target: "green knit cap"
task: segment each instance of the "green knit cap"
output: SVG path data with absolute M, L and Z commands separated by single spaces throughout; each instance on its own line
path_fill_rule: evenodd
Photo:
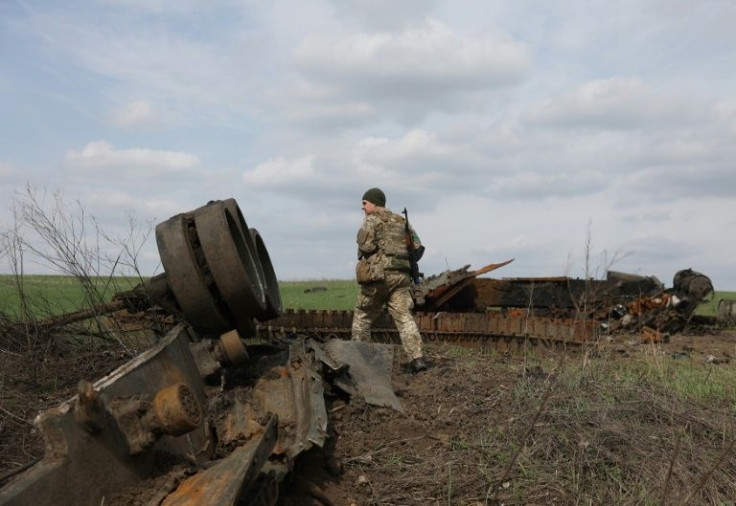
M 366 191 L 363 196 L 362 199 L 380 207 L 385 207 L 386 202 L 386 198 L 384 192 L 380 189 L 375 187 Z

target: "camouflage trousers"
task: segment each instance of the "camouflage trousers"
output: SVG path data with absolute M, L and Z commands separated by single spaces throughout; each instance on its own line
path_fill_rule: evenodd
M 411 280 L 408 274 L 397 271 L 386 271 L 384 280 L 361 285 L 352 323 L 352 340 L 359 341 L 370 341 L 370 333 L 372 324 L 385 305 L 394 321 L 400 336 L 405 354 L 412 360 L 423 356 L 421 337 L 417 326 L 412 315 L 412 310 L 414 305 L 411 295 Z

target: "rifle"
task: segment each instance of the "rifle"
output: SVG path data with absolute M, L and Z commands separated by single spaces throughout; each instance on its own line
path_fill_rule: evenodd
M 407 209 L 405 207 L 403 211 L 405 219 L 405 238 L 409 255 L 410 269 L 411 277 L 415 285 L 419 284 L 420 280 L 424 275 L 419 271 L 418 262 L 423 255 L 425 249 L 423 245 L 418 248 L 415 247 L 414 236 L 412 233 L 409 222 Z

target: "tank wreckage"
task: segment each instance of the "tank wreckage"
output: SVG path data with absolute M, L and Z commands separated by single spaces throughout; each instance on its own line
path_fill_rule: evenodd
M 423 280 L 414 290 L 415 319 L 425 341 L 448 341 L 458 345 L 476 348 L 493 347 L 502 351 L 532 345 L 556 346 L 563 345 L 578 346 L 598 342 L 600 338 L 622 332 L 638 334 L 643 341 L 661 341 L 682 330 L 693 319 L 696 307 L 714 293 L 709 277 L 690 269 L 679 271 L 674 278 L 674 287 L 667 289 L 657 278 L 609 271 L 605 280 L 577 279 L 554 277 L 490 279 L 477 277 L 506 265 L 514 260 L 509 260 L 473 271 L 467 266 L 457 270 L 450 270 Z M 297 333 L 323 339 L 332 336 L 350 339 L 352 315 L 350 311 L 286 311 L 277 318 L 257 325 L 258 335 L 263 338 L 272 338 Z M 400 344 L 399 335 L 389 316 L 385 313 L 372 330 L 373 341 Z
M 0 506 L 41 505 L 157 504 L 164 505 L 274 505 L 278 499 L 279 487 L 301 453 L 324 445 L 330 429 L 326 393 L 361 397 L 369 404 L 404 410 L 390 383 L 393 343 L 399 343 L 397 331 L 387 316 L 375 325 L 374 343 L 350 342 L 351 311 L 296 311 L 283 309 L 277 280 L 263 237 L 247 224 L 235 200 L 228 198 L 173 217 L 156 226 L 156 241 L 164 272 L 96 308 L 49 319 L 39 324 L 54 328 L 101 313 L 123 313 L 147 320 L 162 336 L 151 347 L 101 380 L 79 382 L 77 396 L 39 415 L 34 423 L 48 441 L 44 458 L 6 482 L 0 492 Z M 670 290 L 655 278 L 609 272 L 606 280 L 572 279 L 565 277 L 491 279 L 478 277 L 508 264 L 511 260 L 472 271 L 468 266 L 423 279 L 415 288 L 415 317 L 424 339 L 480 348 L 492 346 L 504 350 L 532 345 L 555 346 L 582 346 L 619 331 L 638 333 L 645 339 L 657 340 L 684 329 L 698 304 L 714 291 L 709 278 L 691 270 L 678 271 Z M 130 499 L 143 489 L 148 491 L 145 499 Z

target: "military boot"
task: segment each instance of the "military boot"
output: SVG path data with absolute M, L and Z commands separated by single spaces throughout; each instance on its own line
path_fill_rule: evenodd
M 409 365 L 412 373 L 416 374 L 427 369 L 427 365 L 423 358 L 424 357 L 419 357 L 412 360 Z

